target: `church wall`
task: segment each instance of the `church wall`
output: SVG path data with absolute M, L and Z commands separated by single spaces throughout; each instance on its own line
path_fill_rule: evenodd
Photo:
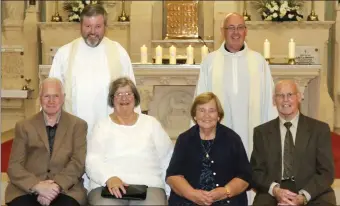
M 24 46 L 25 40 L 23 32 L 23 26 L 24 2 L 16 2 L 6 1 L 2 3 L 2 10 L 7 12 L 2 12 L 3 18 L 2 30 L 1 34 L 2 50 L 1 55 L 1 74 L 2 78 L 1 83 L 1 88 L 6 90 L 13 89 L 20 89 L 24 84 L 24 78 L 20 78 L 24 76 Z M 1 132 L 6 131 L 14 127 L 16 122 L 25 118 L 24 101 L 16 99 L 5 99 L 1 98 Z
M 153 40 L 162 40 L 165 35 L 163 2 L 159 1 L 126 1 L 125 10 L 132 20 L 127 23 L 118 23 L 117 18 L 121 14 L 122 6 L 121 1 L 105 1 L 104 6 L 108 12 L 108 29 L 107 36 L 112 39 L 119 42 L 129 53 L 133 62 L 140 62 L 140 47 L 144 44 L 148 47 L 149 63 L 154 55 L 154 49 L 157 45 L 150 42 Z M 328 56 L 321 56 L 323 67 L 327 67 L 331 50 L 324 46 L 328 43 L 324 38 L 322 33 L 322 37 L 312 30 L 301 28 L 307 35 L 301 35 L 298 29 L 291 35 L 285 34 L 278 36 L 277 33 L 282 31 L 276 30 L 269 31 L 256 24 L 257 29 L 250 29 L 247 41 L 252 48 L 262 53 L 264 39 L 269 38 L 272 44 L 272 55 L 284 56 L 287 52 L 288 39 L 293 37 L 298 44 L 309 45 L 315 45 L 319 47 L 323 54 Z M 64 23 L 39 23 L 39 28 L 41 32 L 42 51 L 37 51 L 39 56 L 41 56 L 41 61 L 37 64 L 51 64 L 53 56 L 57 48 L 69 42 L 75 38 L 79 37 L 79 23 L 66 23 L 67 19 L 67 15 L 63 8 L 63 1 L 58 1 L 58 10 L 63 19 Z M 220 45 L 222 41 L 220 30 L 220 25 L 224 17 L 227 13 L 235 11 L 239 12 L 243 11 L 243 1 L 204 1 L 200 3 L 199 10 L 200 14 L 203 18 L 199 20 L 199 26 L 202 30 L 198 33 L 205 39 L 215 39 L 213 49 L 217 49 Z M 26 49 L 31 48 L 35 41 L 40 41 L 37 36 L 30 36 L 24 35 L 24 29 L 23 25 L 24 11 L 26 7 L 25 2 L 17 1 L 4 1 L 2 11 L 2 16 L 4 16 L 4 31 L 1 38 L 4 46 L 12 46 Z M 20 52 L 10 52 L 7 50 L 2 55 L 12 55 L 6 60 L 17 58 L 24 62 L 15 73 L 6 65 L 7 70 L 3 74 L 10 70 L 8 77 L 2 84 L 2 88 L 9 88 L 14 85 L 16 89 L 20 89 L 25 83 L 25 78 L 29 78 L 34 79 L 31 87 L 37 89 L 37 80 L 35 76 L 36 70 L 31 67 L 35 63 L 29 59 L 31 57 L 25 56 L 27 51 L 24 51 L 24 55 L 20 55 Z M 31 13 L 31 18 L 34 19 L 34 15 L 38 16 L 45 15 L 46 21 L 50 21 L 52 16 L 55 12 L 56 2 L 52 1 L 46 1 L 44 7 L 45 14 L 38 14 L 39 8 L 36 8 L 36 14 Z M 315 1 L 315 8 L 316 12 L 319 16 L 320 21 L 325 20 L 326 3 L 322 1 Z M 327 69 L 324 69 L 321 82 L 336 95 L 338 86 L 332 89 L 332 81 L 327 81 L 329 75 Z M 16 109 L 11 109 L 8 114 L 13 114 L 18 115 L 11 122 L 25 117 L 30 113 L 21 107 Z M 253 21 L 260 20 L 260 16 L 254 9 L 251 1 L 247 1 L 247 7 Z M 310 1 L 306 1 L 303 10 L 305 19 L 310 12 Z M 178 50 L 180 54 L 185 54 L 185 47 Z M 32 21 L 25 24 L 28 25 L 35 25 Z M 21 76 L 25 77 L 13 79 L 14 76 Z M 163 50 L 165 54 L 169 52 L 167 48 Z M 12 59 L 8 65 L 14 64 Z M 330 106 L 327 102 L 324 107 Z M 59 38 L 61 33 L 63 33 L 63 37 Z M 20 105 L 17 102 L 12 105 Z M 330 96 L 325 92 L 327 98 Z M 33 34 L 32 31 L 25 31 Z M 30 39 L 30 43 L 26 42 Z
M 45 1 L 45 9 L 46 13 L 44 14 L 47 22 L 51 22 L 51 17 L 55 14 L 56 8 L 65 23 L 68 21 L 68 16 L 67 12 L 64 11 L 63 6 L 65 1 Z M 119 1 L 109 0 L 111 1 L 103 1 L 103 5 L 105 8 L 108 14 L 108 23 L 116 22 L 118 20 L 118 16 L 121 15 L 122 7 L 122 3 L 123 2 Z M 131 10 L 130 9 L 131 1 L 126 1 L 125 4 L 125 10 L 128 15 L 130 15 Z
M 148 56 L 149 54 L 148 58 L 151 62 L 151 53 L 152 27 L 152 13 L 153 1 L 133 1 L 131 4 L 131 10 L 130 35 L 130 57 L 133 62 L 140 62 L 140 47 L 144 45 L 149 49 Z

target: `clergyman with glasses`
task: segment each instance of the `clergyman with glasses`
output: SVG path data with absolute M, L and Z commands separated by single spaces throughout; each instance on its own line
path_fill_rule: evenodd
M 245 41 L 247 33 L 247 27 L 242 15 L 235 13 L 230 13 L 225 18 L 221 26 L 221 31 L 225 40 L 219 49 L 209 54 L 203 61 L 201 65 L 198 83 L 196 89 L 196 96 L 204 92 L 210 91 L 216 94 L 220 100 L 225 113 L 227 114 L 221 123 L 230 128 L 240 135 L 247 152 L 249 158 L 252 151 L 252 140 L 254 127 L 277 117 L 277 112 L 272 102 L 274 84 L 269 66 L 261 54 L 250 49 L 247 45 Z
M 165 179 L 165 175 L 173 150 L 173 144 L 168 135 L 157 120 L 151 116 L 135 112 L 134 108 L 138 106 L 140 102 L 140 96 L 136 87 L 132 80 L 126 77 L 121 77 L 111 83 L 108 95 L 107 104 L 113 108 L 113 113 L 96 123 L 93 134 L 89 139 L 86 161 L 86 172 L 90 180 L 88 200 L 91 205 L 166 205 L 166 190 L 170 194 L 170 188 L 166 186 Z M 126 199 L 124 196 L 131 185 L 144 185 L 148 186 L 145 200 L 140 200 Z M 111 194 L 111 198 L 102 197 L 101 194 L 103 187 L 107 188 Z
M 299 110 L 299 105 L 302 99 L 296 83 L 291 80 L 282 80 L 276 84 L 273 100 L 277 108 L 279 115 L 276 119 L 270 121 L 259 126 L 254 129 L 254 148 L 251 157 L 253 187 L 257 190 L 253 206 L 260 205 L 274 206 L 279 205 L 336 205 L 335 193 L 331 187 L 334 179 L 334 165 L 331 144 L 331 137 L 329 125 L 325 123 L 303 115 Z

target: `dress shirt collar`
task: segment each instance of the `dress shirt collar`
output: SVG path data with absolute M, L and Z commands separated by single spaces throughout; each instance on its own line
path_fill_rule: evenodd
M 48 118 L 46 113 L 43 111 L 43 114 L 45 125 L 48 126 L 54 127 L 57 123 L 58 124 L 61 116 L 61 112 L 60 110 L 57 114 L 56 113 L 57 117 L 55 124 L 53 125 L 48 122 Z
M 225 45 L 225 41 L 224 41 L 219 49 L 220 53 L 221 51 L 223 55 L 232 56 L 244 56 L 246 53 L 248 49 L 248 47 L 245 41 L 240 51 L 233 53 L 226 50 Z
M 298 124 L 298 123 L 300 112 L 298 112 L 294 118 L 290 121 L 289 122 L 291 122 L 293 127 L 297 128 Z M 284 126 L 284 123 L 288 122 L 289 121 L 287 121 L 283 118 L 280 116 L 279 117 L 280 121 L 280 125 Z

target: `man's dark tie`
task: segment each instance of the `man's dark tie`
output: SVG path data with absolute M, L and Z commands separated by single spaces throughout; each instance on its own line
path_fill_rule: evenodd
M 56 132 L 57 128 L 58 125 L 56 123 L 53 127 L 51 126 L 46 126 L 47 133 L 48 137 L 50 152 L 50 156 L 52 155 L 54 142 Z
M 294 145 L 292 133 L 291 134 L 290 128 L 292 125 L 292 123 L 291 122 L 288 122 L 284 123 L 284 125 L 287 129 L 286 136 L 285 134 L 284 149 L 284 154 L 283 158 L 284 158 L 283 164 L 284 166 L 283 177 L 284 179 L 291 178 L 293 175 L 293 158 L 294 150 L 295 146 Z

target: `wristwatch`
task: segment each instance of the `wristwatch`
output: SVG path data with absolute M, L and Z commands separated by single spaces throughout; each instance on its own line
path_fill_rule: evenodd
M 308 202 L 306 197 L 304 193 L 301 194 L 303 198 L 303 205 L 307 205 Z

